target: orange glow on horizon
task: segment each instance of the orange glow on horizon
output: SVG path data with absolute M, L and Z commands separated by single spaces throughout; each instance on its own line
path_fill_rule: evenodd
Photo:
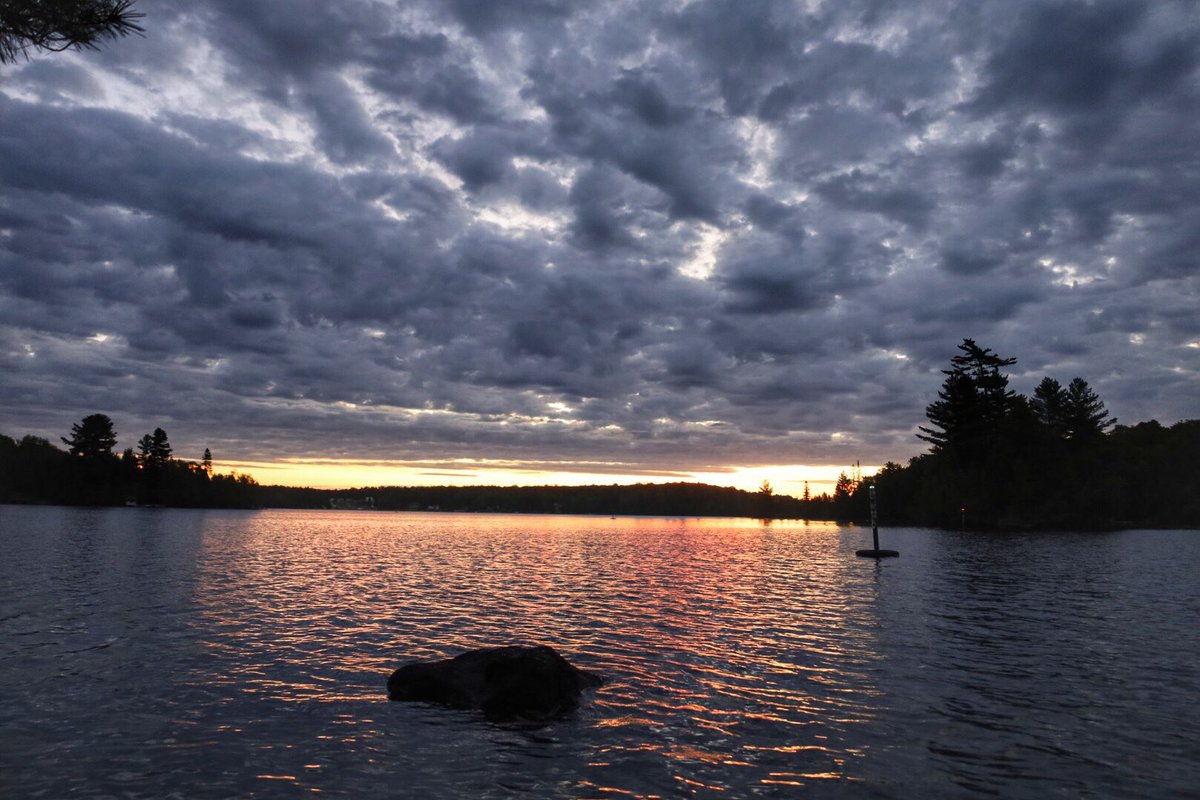
M 346 459 L 287 459 L 274 462 L 224 462 L 219 467 L 249 475 L 261 484 L 332 489 L 360 488 L 378 486 L 484 486 L 595 485 L 690 482 L 757 491 L 766 479 L 776 494 L 802 497 L 806 480 L 812 496 L 833 492 L 839 473 L 851 471 L 849 466 L 831 465 L 783 465 L 733 466 L 721 471 L 662 470 L 622 471 L 618 465 L 605 465 L 605 469 L 588 468 L 587 464 L 565 465 L 560 469 L 550 469 L 544 464 L 523 466 L 521 462 L 462 460 L 439 464 L 369 461 Z M 863 475 L 872 475 L 879 467 L 863 465 Z

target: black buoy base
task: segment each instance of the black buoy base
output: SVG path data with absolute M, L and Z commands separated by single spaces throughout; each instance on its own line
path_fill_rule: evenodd
M 865 549 L 861 550 L 857 550 L 856 555 L 860 557 L 884 558 L 891 557 L 898 557 L 899 555 L 898 551 L 882 549 Z

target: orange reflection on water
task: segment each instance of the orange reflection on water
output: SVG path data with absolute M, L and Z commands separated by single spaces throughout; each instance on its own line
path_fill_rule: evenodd
M 718 764 L 730 766 L 752 766 L 749 762 L 731 758 L 728 753 L 722 753 L 691 746 L 682 745 L 664 750 L 664 754 L 670 758 L 677 760 L 689 760 L 712 764 Z
M 761 779 L 761 783 L 771 785 L 786 785 L 800 787 L 805 786 L 807 782 L 815 781 L 839 781 L 856 782 L 855 778 L 846 776 L 843 772 L 798 772 L 794 773 L 772 772 L 768 778 Z
M 265 512 L 228 530 L 217 529 L 204 539 L 194 599 L 201 611 L 211 670 L 197 680 L 229 692 L 264 696 L 288 702 L 380 702 L 388 673 L 405 661 L 446 657 L 473 647 L 538 642 L 552 644 L 573 660 L 610 678 L 588 703 L 589 724 L 607 732 L 601 764 L 619 765 L 625 758 L 657 758 L 678 766 L 677 776 L 715 790 L 720 788 L 710 770 L 757 770 L 753 752 L 789 753 L 805 761 L 795 773 L 755 776 L 770 781 L 845 774 L 836 742 L 821 743 L 815 731 L 844 730 L 870 719 L 860 697 L 877 693 L 870 670 L 876 659 L 871 626 L 862 624 L 862 601 L 844 591 L 849 564 L 837 546 L 842 529 L 830 524 L 739 520 L 330 512 Z
M 689 786 L 710 791 L 725 792 L 727 788 L 719 785 L 709 784 L 682 776 L 677 775 L 673 777 L 677 781 Z
M 663 800 L 663 796 L 656 794 L 645 794 L 622 788 L 602 785 L 584 780 L 579 783 L 581 788 L 587 789 L 600 795 L 615 795 L 626 796 L 640 800 Z M 590 792 L 589 794 L 583 796 L 591 796 Z

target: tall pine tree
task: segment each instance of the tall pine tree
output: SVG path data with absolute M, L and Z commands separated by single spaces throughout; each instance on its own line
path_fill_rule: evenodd
M 69 448 L 72 455 L 89 459 L 105 458 L 110 456 L 117 440 L 112 421 L 107 415 L 98 413 L 84 417 L 81 422 L 72 425 L 71 438 L 60 437 Z
M 979 347 L 974 340 L 967 338 L 957 347 L 962 352 L 951 359 L 951 368 L 942 372 L 946 377 L 936 401 L 927 407 L 926 413 L 931 425 L 919 427 L 918 437 L 932 444 L 934 453 L 951 451 L 964 461 L 974 461 L 1000 434 L 1003 425 L 1016 407 L 1016 395 L 1008 386 L 1008 377 L 1000 370 L 1016 363 L 1016 358 L 1002 358 L 989 349 Z
M 166 432 L 160 427 L 155 429 L 153 433 L 144 435 L 139 441 L 138 445 L 139 453 L 139 458 L 144 467 L 153 468 L 164 466 L 171 458 L 172 450 Z
M 1083 441 L 1094 439 L 1116 423 L 1116 419 L 1110 417 L 1104 404 L 1083 378 L 1075 377 L 1065 390 L 1064 411 L 1064 418 L 1067 434 L 1072 440 Z

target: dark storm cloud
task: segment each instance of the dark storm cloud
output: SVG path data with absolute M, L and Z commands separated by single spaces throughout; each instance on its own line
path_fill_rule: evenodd
M 913 189 L 881 182 L 877 177 L 864 175 L 857 169 L 848 174 L 839 175 L 817 184 L 815 188 L 818 194 L 834 206 L 842 209 L 877 213 L 917 229 L 923 229 L 928 223 L 934 204 L 930 198 Z
M 318 133 L 315 143 L 331 160 L 340 163 L 354 163 L 374 156 L 385 157 L 393 151 L 392 143 L 374 127 L 370 118 L 360 103 L 355 100 L 350 86 L 344 78 L 333 76 L 323 76 L 309 83 L 303 95 L 303 100 L 312 111 L 313 119 Z
M 457 457 L 606 464 L 594 470 L 702 470 L 730 464 L 900 460 L 920 450 L 912 435 L 956 345 L 966 335 L 1019 360 L 1013 386 L 1028 393 L 1042 376 L 1085 377 L 1123 421 L 1193 417 L 1200 374 L 1197 265 L 1200 223 L 1200 23 L 1190 2 L 793 3 L 780 0 L 704 0 L 683 4 L 528 2 L 202 2 L 183 5 L 145 0 L 147 36 L 91 53 L 38 57 L 0 73 L 0 428 L 57 437 L 82 415 L 99 410 L 116 417 L 124 444 L 162 424 L 185 454 L 211 443 L 226 457 L 332 456 L 444 464 Z
M 562 53 L 554 60 L 538 66 L 531 74 L 537 79 L 536 88 L 525 92 L 550 115 L 554 145 L 565 154 L 597 164 L 608 164 L 635 180 L 661 193 L 661 199 L 650 210 L 666 212 L 672 219 L 690 218 L 715 221 L 724 198 L 741 194 L 740 183 L 729 172 L 741 159 L 740 148 L 735 145 L 727 122 L 702 111 L 673 103 L 649 76 L 622 70 L 616 75 L 602 77 L 602 87 L 578 86 L 579 78 L 563 78 Z
M 459 178 L 469 192 L 477 192 L 487 186 L 511 175 L 514 171 L 512 158 L 523 156 L 538 156 L 546 152 L 539 142 L 540 132 L 533 126 L 500 126 L 479 124 L 458 138 L 447 136 L 435 141 L 430 148 L 430 153 Z
M 443 34 L 410 36 L 395 34 L 378 40 L 373 44 L 366 75 L 367 82 L 373 88 L 391 97 L 409 99 L 422 110 L 448 117 L 463 126 L 483 121 L 494 121 L 501 115 L 490 98 L 489 88 L 471 66 L 469 51 L 452 45 L 451 40 Z
M 1111 102 L 1134 103 L 1172 94 L 1196 67 L 1196 50 L 1186 31 L 1176 31 L 1147 42 L 1139 41 L 1139 32 L 1153 12 L 1153 3 L 1104 0 L 1095 3 L 1059 2 L 1031 5 L 1022 10 L 1016 28 L 985 62 L 987 82 L 971 105 L 977 110 L 990 113 L 1024 105 L 1067 114 L 1115 111 Z
M 502 30 L 519 30 L 565 20 L 577 4 L 568 0 L 448 0 L 446 5 L 457 22 L 473 35 L 483 35 Z
M 627 177 L 616 170 L 601 166 L 593 166 L 582 173 L 571 186 L 570 197 L 574 214 L 573 231 L 584 248 L 602 250 L 614 245 L 632 246 L 635 241 L 631 230 L 642 218 L 635 207 L 650 202 L 646 199 L 629 201 L 627 194 L 636 195 L 636 190 Z

